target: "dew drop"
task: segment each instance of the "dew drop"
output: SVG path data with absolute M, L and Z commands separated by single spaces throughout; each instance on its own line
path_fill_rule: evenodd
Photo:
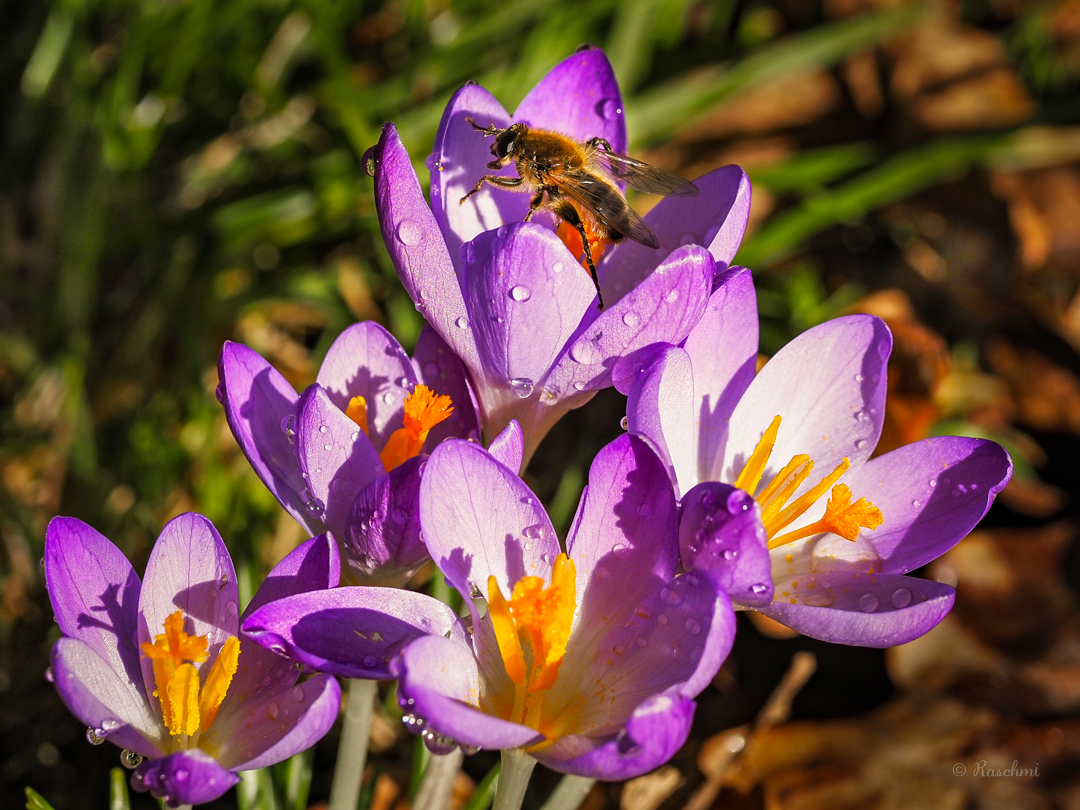
M 585 382 L 578 381 L 573 384 L 573 388 L 577 391 L 582 391 L 585 387 Z
M 594 578 L 599 581 L 605 581 L 608 577 L 608 570 L 602 567 L 597 567 L 594 572 Z
M 573 360 L 584 365 L 589 365 L 599 363 L 602 359 L 602 355 L 594 342 L 588 339 L 581 339 L 571 347 L 570 355 Z
M 459 328 L 466 328 L 468 325 L 468 318 L 463 315 L 458 317 L 455 321 L 455 325 Z
M 379 665 L 379 660 L 376 656 L 372 655 L 364 656 L 363 662 L 364 668 L 372 669 Z
M 760 595 L 765 593 L 768 589 L 768 585 L 764 583 L 759 582 L 752 585 L 750 589 L 754 594 Z
M 598 107 L 598 111 L 601 117 L 605 120 L 611 121 L 615 120 L 622 115 L 623 111 L 618 101 L 613 98 L 606 98 L 599 103 Z
M 420 241 L 422 233 L 420 226 L 411 220 L 405 219 L 400 222 L 396 230 L 396 234 L 399 241 L 405 245 L 410 246 L 416 246 Z
M 518 302 L 525 302 L 529 300 L 532 294 L 531 291 L 528 287 L 521 285 L 515 285 L 510 291 L 510 295 L 512 299 Z
M 332 479 L 330 486 L 331 490 L 340 494 L 345 492 L 350 489 L 350 484 L 348 480 L 342 477 Z
M 632 311 L 628 311 L 622 315 L 622 320 L 625 325 L 632 328 L 637 326 L 640 321 L 640 316 L 636 313 Z
M 420 734 L 426 724 L 426 719 L 410 713 L 402 716 L 402 722 L 408 732 L 415 734 Z
M 121 753 L 120 758 L 122 766 L 127 769 L 132 770 L 138 767 L 138 765 L 142 763 L 143 759 L 142 755 L 128 749 L 124 749 Z
M 463 743 L 459 743 L 459 747 L 462 753 L 467 756 L 472 756 L 478 753 L 481 749 L 477 746 L 468 745 Z
M 189 776 L 189 771 L 182 769 L 178 769 L 174 774 L 174 779 L 179 782 L 186 782 Z
M 299 686 L 295 686 L 292 691 L 292 697 L 295 702 L 302 702 L 304 699 L 304 692 L 303 688 Z
M 856 449 L 862 449 L 866 447 L 867 443 L 866 439 L 858 439 L 855 443 Z
M 834 597 L 829 594 L 813 594 L 806 597 L 804 601 L 807 606 L 816 607 L 828 607 L 834 603 Z
M 271 701 L 267 706 L 266 711 L 266 715 L 269 719 L 273 720 L 277 718 L 279 713 L 279 704 L 275 701 Z
M 878 600 L 875 595 L 868 593 L 862 596 L 859 600 L 859 606 L 860 610 L 867 613 L 874 612 L 878 606 Z
M 325 511 L 325 506 L 324 502 L 317 498 L 313 498 L 305 503 L 305 507 L 310 514 L 316 517 L 321 516 Z
M 53 671 L 51 667 L 48 667 L 45 671 L 44 675 L 46 682 L 53 683 L 55 679 Z
M 432 754 L 439 755 L 445 755 L 451 753 L 458 747 L 454 740 L 431 729 L 427 729 L 423 733 L 422 737 L 425 745 Z
M 916 499 L 911 502 L 913 507 L 918 508 L 922 507 L 922 502 Z
M 679 296 L 679 291 L 677 288 L 673 288 L 665 295 L 664 299 L 666 303 L 670 304 L 674 304 L 678 300 Z
M 261 684 L 263 687 L 267 687 L 271 683 L 271 679 L 269 675 L 267 675 L 262 679 Z
M 226 605 L 226 611 L 228 615 L 233 617 L 237 616 L 238 611 L 238 607 L 236 602 L 230 600 Z
M 901 588 L 892 593 L 891 601 L 894 608 L 898 609 L 906 607 L 911 603 L 912 597 L 912 591 L 906 588 Z
M 638 647 L 643 648 L 647 646 L 647 642 L 646 637 L 640 636 L 636 639 L 636 643 Z
M 625 544 L 620 543 L 613 546 L 612 551 L 616 558 L 625 559 L 629 553 L 629 547 Z
M 854 376 L 854 381 L 858 382 L 862 382 L 865 379 L 863 374 L 857 374 L 855 375 Z
M 215 389 L 215 397 L 219 403 L 223 404 L 225 399 L 225 390 L 223 384 L 219 382 Z
M 543 528 L 539 525 L 529 525 L 522 530 L 525 537 L 534 540 L 542 539 L 544 533 Z
M 689 631 L 691 635 L 696 635 L 700 633 L 701 629 L 700 623 L 694 618 L 691 617 L 686 620 L 684 627 Z
M 534 384 L 533 380 L 523 377 L 515 378 L 510 381 L 510 387 L 515 396 L 521 399 L 528 398 L 533 392 L 534 388 Z
M 89 727 L 86 730 L 86 738 L 88 743 L 94 746 L 102 744 L 105 740 L 105 736 L 102 729 L 101 733 L 93 728 Z
M 722 555 L 725 560 L 730 562 L 737 558 L 739 552 L 735 549 L 728 548 L 723 551 Z
M 660 596 L 662 601 L 669 606 L 676 606 L 682 603 L 682 597 L 674 590 L 665 587 L 661 591 Z
M 287 414 L 281 421 L 280 425 L 282 432 L 286 434 L 291 440 L 295 433 L 295 414 Z
M 935 488 L 937 485 L 937 480 L 935 479 L 931 479 L 928 483 L 931 488 Z
M 669 621 L 668 616 L 664 613 L 660 613 L 657 617 L 658 624 L 663 625 L 667 625 Z
M 628 417 L 624 415 L 620 421 L 620 426 L 623 431 L 628 430 Z
M 376 175 L 376 171 L 379 165 L 378 154 L 378 146 L 376 145 L 367 149 L 362 156 L 362 163 L 365 173 L 370 177 L 374 178 Z
M 325 425 L 320 425 L 319 430 L 320 434 L 326 434 L 328 431 L 328 427 Z
M 620 644 L 613 647 L 614 651 L 617 655 L 621 655 L 625 653 L 626 648 L 624 644 Z

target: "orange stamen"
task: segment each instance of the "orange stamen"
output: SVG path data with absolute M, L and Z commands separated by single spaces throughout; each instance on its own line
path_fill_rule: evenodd
M 349 403 L 345 412 L 348 417 L 361 428 L 365 435 L 369 435 L 367 415 L 366 399 L 362 396 L 357 396 L 351 398 Z
M 451 397 L 444 395 L 437 395 L 425 385 L 417 384 L 412 394 L 407 397 L 404 404 L 404 427 L 391 434 L 380 456 L 385 468 L 388 472 L 411 458 L 419 455 L 431 429 L 449 417 L 453 412 Z

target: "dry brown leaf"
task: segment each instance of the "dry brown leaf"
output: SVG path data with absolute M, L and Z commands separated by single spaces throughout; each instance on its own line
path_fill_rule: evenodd
M 875 51 L 864 51 L 853 55 L 843 64 L 842 73 L 845 82 L 860 113 L 868 119 L 880 115 L 884 108 L 885 102 L 884 92 L 880 78 L 877 57 Z
M 992 184 L 993 191 L 1008 203 L 1010 223 L 1019 242 L 1019 258 L 1024 268 L 1031 271 L 1053 259 L 1075 272 L 1080 265 L 1080 172 L 1074 167 L 1054 167 L 1020 172 L 1000 172 L 993 175 Z
M 901 99 L 910 99 L 922 92 L 951 81 L 1003 64 L 1005 59 L 1004 48 L 998 38 L 983 31 L 957 23 L 948 12 L 940 11 L 916 27 L 906 36 L 899 38 L 893 48 L 895 63 L 891 83 L 892 92 Z
M 1016 417 L 1019 422 L 1034 429 L 1044 431 L 1061 430 L 1080 434 L 1080 379 L 1070 371 L 1056 365 L 1036 351 L 1014 346 L 998 338 L 987 346 L 987 360 L 991 370 L 1007 384 L 1016 407 Z
M 999 68 L 978 76 L 956 82 L 937 92 L 920 96 L 914 101 L 913 113 L 917 121 L 928 129 L 937 132 L 1004 127 L 1018 124 L 1030 119 L 1036 107 L 1026 89 L 1012 70 L 1007 68 Z
M 620 810 L 655 810 L 685 782 L 676 767 L 666 766 L 646 775 L 628 781 L 623 787 L 620 800 Z
M 729 103 L 721 105 L 683 132 L 679 141 L 729 137 L 739 134 L 761 134 L 807 124 L 817 120 L 837 106 L 841 97 L 837 82 L 829 72 L 823 70 L 792 71 L 761 86 Z

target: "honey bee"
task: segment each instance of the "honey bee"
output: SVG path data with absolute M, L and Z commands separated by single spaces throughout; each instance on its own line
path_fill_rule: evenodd
M 616 182 L 621 181 L 633 189 L 659 195 L 696 196 L 699 192 L 695 185 L 671 173 L 613 151 L 608 141 L 602 138 L 591 138 L 583 143 L 557 132 L 529 127 L 517 122 L 504 129 L 492 124 L 485 128 L 466 118 L 467 122 L 486 136 L 495 137 L 490 150 L 495 159 L 487 164 L 489 169 L 498 170 L 514 161 L 519 177 L 487 175 L 480 178 L 473 189 L 460 200 L 462 204 L 486 183 L 500 189 L 531 193 L 533 197 L 525 221 L 529 221 L 537 211 L 551 211 L 580 234 L 588 271 L 596 287 L 599 309 L 604 307 L 593 254 L 593 245 L 605 243 L 616 244 L 627 238 L 651 248 L 659 248 L 659 241 L 627 202 Z

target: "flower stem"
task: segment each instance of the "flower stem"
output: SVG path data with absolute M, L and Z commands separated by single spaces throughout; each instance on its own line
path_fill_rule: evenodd
M 493 806 L 493 810 L 520 810 L 523 802 L 532 772 L 536 764 L 536 760 L 519 748 L 502 750 L 502 761 L 498 784 Z
M 432 756 L 412 805 L 412 810 L 443 810 L 449 806 L 454 783 L 464 757 L 460 748 L 448 754 Z
M 367 753 L 374 702 L 377 696 L 377 682 L 373 680 L 350 679 L 348 683 L 348 698 L 329 801 L 328 810 L 355 810 L 358 800 Z
M 574 775 L 565 775 L 555 790 L 544 804 L 540 810 L 577 810 L 586 798 L 596 781 L 592 778 Z

